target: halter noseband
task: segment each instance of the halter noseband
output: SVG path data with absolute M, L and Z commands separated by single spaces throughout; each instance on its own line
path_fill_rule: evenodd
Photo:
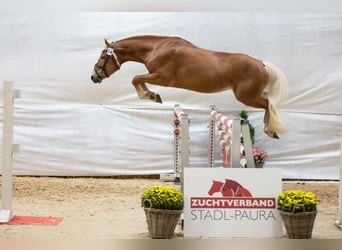
M 110 58 L 115 65 L 120 69 L 121 65 L 119 61 L 118 60 L 116 53 L 115 55 L 114 46 L 114 42 L 112 42 L 110 46 L 106 50 L 106 54 L 101 56 L 101 59 L 104 59 L 104 61 L 102 65 L 101 65 L 97 63 L 95 64 L 95 68 L 97 68 L 101 70 L 100 74 L 96 69 L 95 72 L 102 80 L 104 78 L 101 73 L 103 72 L 105 76 L 105 77 L 109 77 L 109 76 L 106 70 L 106 65 L 109 59 Z M 102 55 L 105 50 L 105 48 L 102 53 Z

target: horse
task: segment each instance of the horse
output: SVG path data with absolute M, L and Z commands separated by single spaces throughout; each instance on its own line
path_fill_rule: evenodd
M 223 197 L 252 197 L 252 194 L 245 188 L 242 185 L 235 181 L 230 179 L 225 179 L 225 182 L 218 181 L 214 180 L 213 181 L 212 185 L 209 190 L 208 193 L 211 197 L 214 193 L 216 193 L 220 192 L 221 193 Z
M 134 76 L 132 82 L 139 98 L 151 100 L 158 103 L 163 103 L 160 95 L 147 88 L 146 83 L 159 86 L 179 88 L 204 93 L 214 93 L 228 90 L 232 90 L 237 100 L 248 106 L 264 109 L 264 133 L 271 137 L 279 139 L 278 134 L 284 133 L 286 130 L 280 118 L 278 109 L 283 102 L 287 94 L 287 81 L 282 71 L 277 67 L 268 62 L 257 59 L 245 54 L 214 51 L 201 48 L 180 37 L 174 36 L 144 35 L 139 35 L 123 38 L 113 42 L 105 38 L 105 45 L 93 69 L 91 80 L 95 83 L 101 83 L 103 79 L 107 78 L 120 69 L 121 65 L 128 61 L 132 61 L 144 64 L 148 73 Z
M 249 190 L 248 190 L 242 186 L 242 185 L 235 181 L 230 179 L 226 179 L 224 184 L 221 189 L 223 196 L 227 196 L 242 197 L 252 197 L 252 195 Z M 231 194 L 233 195 L 230 195 Z

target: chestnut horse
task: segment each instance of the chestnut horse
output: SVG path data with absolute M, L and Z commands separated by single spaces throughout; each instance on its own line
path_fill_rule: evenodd
M 94 68 L 91 78 L 94 83 L 99 83 L 119 69 L 124 62 L 131 61 L 142 63 L 146 66 L 148 73 L 134 76 L 132 83 L 135 88 L 139 98 L 153 100 L 151 101 L 162 103 L 161 97 L 147 88 L 146 83 L 167 87 L 180 88 L 205 93 L 211 93 L 224 91 L 230 89 L 234 92 L 236 99 L 248 106 L 265 109 L 264 122 L 264 132 L 271 137 L 278 138 L 278 134 L 285 131 L 278 114 L 278 109 L 287 94 L 287 82 L 281 70 L 271 64 L 240 53 L 229 53 L 212 51 L 200 48 L 181 37 L 167 36 L 142 35 L 129 37 L 112 42 L 105 38 L 105 46 Z

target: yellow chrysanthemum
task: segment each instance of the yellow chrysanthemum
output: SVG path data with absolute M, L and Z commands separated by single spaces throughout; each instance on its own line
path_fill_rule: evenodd
M 299 212 L 303 212 L 303 208 L 304 206 L 306 212 L 310 212 L 315 211 L 317 210 L 317 206 L 316 208 L 317 202 L 316 195 L 311 192 L 307 192 L 302 190 L 288 190 L 278 195 L 277 204 L 277 206 L 278 210 L 286 212 L 293 212 L 297 213 Z
M 141 197 L 141 205 L 144 207 L 149 207 L 157 209 L 180 210 L 184 209 L 183 208 L 183 195 L 181 191 L 172 187 L 168 186 L 162 186 L 156 185 L 158 186 L 153 186 L 145 190 L 144 191 Z

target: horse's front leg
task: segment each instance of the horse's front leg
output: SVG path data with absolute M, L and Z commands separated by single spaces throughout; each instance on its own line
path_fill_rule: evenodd
M 146 99 L 151 100 L 155 102 L 162 103 L 162 101 L 160 95 L 154 92 L 150 91 L 147 87 L 145 83 L 147 82 L 153 84 L 154 84 L 154 82 L 158 81 L 158 75 L 155 73 L 150 74 L 138 75 L 133 78 L 132 83 L 134 87 L 135 88 L 139 98 L 142 99 Z

